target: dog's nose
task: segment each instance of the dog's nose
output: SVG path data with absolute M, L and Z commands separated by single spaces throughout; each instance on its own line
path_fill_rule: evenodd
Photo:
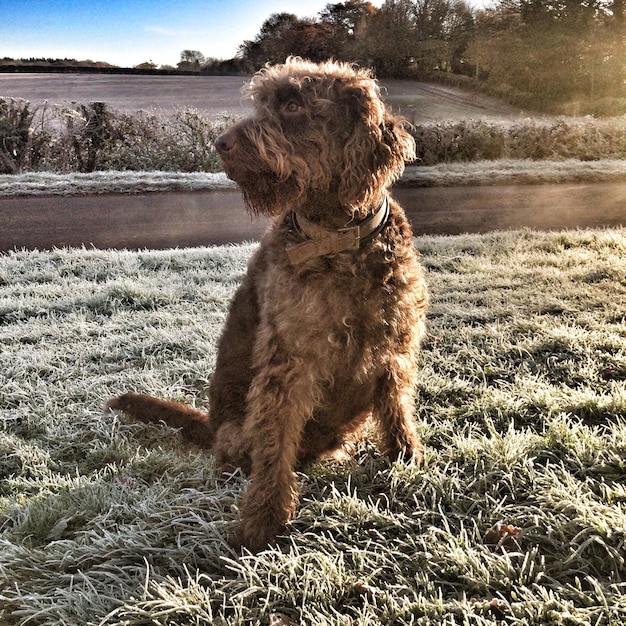
M 215 146 L 218 152 L 222 154 L 230 152 L 236 146 L 236 141 L 234 133 L 227 131 L 219 136 L 215 141 Z

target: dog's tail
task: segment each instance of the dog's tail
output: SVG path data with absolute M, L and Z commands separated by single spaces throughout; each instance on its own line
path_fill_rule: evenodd
M 147 395 L 131 393 L 127 393 L 110 399 L 105 407 L 105 411 L 120 411 L 133 419 L 149 423 L 164 423 L 171 427 L 179 429 L 183 438 L 202 448 L 208 449 L 212 447 L 214 436 L 213 428 L 211 426 L 208 413 L 193 408 L 185 404 L 163 400 Z

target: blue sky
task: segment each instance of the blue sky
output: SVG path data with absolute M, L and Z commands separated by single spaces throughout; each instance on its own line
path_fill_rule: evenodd
M 175 65 L 180 59 L 180 52 L 185 49 L 200 50 L 206 57 L 231 58 L 236 54 L 238 45 L 245 40 L 254 38 L 265 19 L 273 13 L 287 11 L 302 17 L 316 15 L 330 0 L 242 0 L 90 0 L 0 0 L 0 57 L 24 58 L 35 57 L 69 58 L 98 60 L 124 66 L 131 66 L 151 60 L 155 63 Z
M 37 57 L 103 61 L 122 66 L 133 66 L 146 61 L 162 64 L 175 65 L 180 59 L 180 52 L 185 49 L 200 50 L 206 57 L 231 58 L 236 54 L 238 45 L 245 40 L 254 38 L 263 22 L 273 13 L 287 11 L 302 17 L 313 17 L 328 4 L 328 0 L 212 0 L 0 0 L 0 57 L 24 58 Z M 473 4 L 481 4 L 481 0 L 474 0 Z M 372 3 L 381 6 L 382 0 Z

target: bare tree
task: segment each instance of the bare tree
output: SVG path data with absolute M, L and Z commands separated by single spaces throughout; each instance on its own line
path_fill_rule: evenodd
M 320 13 L 320 23 L 327 25 L 329 29 L 329 48 L 332 56 L 338 59 L 352 61 L 359 57 L 361 51 L 356 44 L 361 33 L 366 29 L 368 19 L 376 13 L 377 9 L 369 2 L 361 0 L 348 0 L 343 3 L 328 4 Z
M 421 71 L 428 72 L 434 69 L 450 71 L 460 71 L 463 59 L 474 24 L 473 12 L 469 5 L 463 0 L 415 0 L 414 5 L 415 27 L 417 36 L 416 59 L 416 65 Z
M 413 5 L 411 0 L 385 0 L 379 11 L 368 22 L 367 35 L 368 55 L 375 70 L 378 75 L 398 78 L 407 76 L 414 58 L 416 47 L 416 36 Z

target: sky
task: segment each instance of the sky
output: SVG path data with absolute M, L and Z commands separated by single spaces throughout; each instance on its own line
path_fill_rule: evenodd
M 154 0 L 0 0 L 0 57 L 23 58 L 73 58 L 79 60 L 105 61 L 116 65 L 133 66 L 146 61 L 162 64 L 177 65 L 181 51 L 187 49 L 201 51 L 205 56 L 225 59 L 234 57 L 239 45 L 244 41 L 255 37 L 264 21 L 273 13 L 290 12 L 302 17 L 315 17 L 330 0 Z
M 301 17 L 315 17 L 331 0 L 178 0 L 0 0 L 0 58 L 70 58 L 78 60 L 102 61 L 125 67 L 130 67 L 150 61 L 158 65 L 177 65 L 182 50 L 198 50 L 206 57 L 225 59 L 232 58 L 243 41 L 254 39 L 264 21 L 273 13 L 289 12 Z M 471 4 L 482 4 L 482 0 L 473 0 Z M 371 3 L 377 6 L 382 5 L 381 1 Z

